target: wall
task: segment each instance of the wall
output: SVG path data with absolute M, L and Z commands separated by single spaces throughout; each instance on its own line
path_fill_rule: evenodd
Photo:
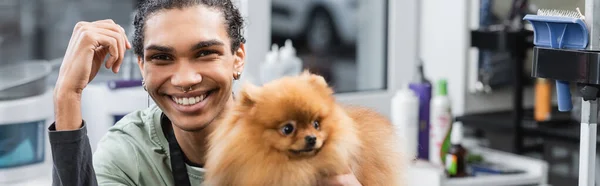
M 243 83 L 246 81 L 257 83 L 259 72 L 260 63 L 264 60 L 265 55 L 270 47 L 271 41 L 271 36 L 270 21 L 264 21 L 266 20 L 270 20 L 271 12 L 271 0 L 234 0 L 238 3 L 245 6 L 240 8 L 242 15 L 246 20 L 245 34 L 246 42 L 245 48 L 246 50 L 246 57 L 244 71 L 240 80 L 234 83 L 234 91 L 238 91 Z
M 465 106 L 466 58 L 466 51 L 468 39 L 467 24 L 467 0 L 456 0 L 452 1 L 436 0 L 422 0 L 421 2 L 420 51 L 420 55 L 424 63 L 425 75 L 434 83 L 440 79 L 445 78 L 448 82 L 448 93 L 452 100 L 453 114 L 458 115 L 463 114 Z

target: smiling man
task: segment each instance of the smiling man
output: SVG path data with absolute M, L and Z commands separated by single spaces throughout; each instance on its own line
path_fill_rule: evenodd
M 207 136 L 218 123 L 218 118 L 233 104 L 232 81 L 239 79 L 243 71 L 245 55 L 244 39 L 242 35 L 243 20 L 238 10 L 230 0 L 148 0 L 139 8 L 134 21 L 134 42 L 130 44 L 123 29 L 111 20 L 104 20 L 93 22 L 81 22 L 76 25 L 64 58 L 54 92 L 55 117 L 57 121 L 48 129 L 54 161 L 53 185 L 159 185 L 164 186 L 199 185 L 203 182 Z M 81 95 L 85 87 L 94 77 L 102 65 L 118 73 L 125 51 L 130 48 L 134 49 L 143 78 L 144 87 L 157 106 L 131 113 L 122 118 L 100 141 L 92 161 L 92 157 L 84 120 L 81 115 Z M 326 184 L 357 183 L 353 174 L 324 178 Z M 104 64 L 104 57 L 109 54 L 109 59 Z

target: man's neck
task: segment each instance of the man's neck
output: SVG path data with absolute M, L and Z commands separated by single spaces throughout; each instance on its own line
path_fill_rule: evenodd
M 173 131 L 178 143 L 184 154 L 188 162 L 194 165 L 198 166 L 203 166 L 205 163 L 205 158 L 206 152 L 208 148 L 208 137 L 210 133 L 214 130 L 215 125 L 217 125 L 224 112 L 227 112 L 228 109 L 232 107 L 234 103 L 233 97 L 232 95 L 226 104 L 225 108 L 211 123 L 207 123 L 205 128 L 201 130 L 197 131 L 187 131 L 180 129 L 173 125 Z
M 173 125 L 173 131 L 176 137 L 177 141 L 183 152 L 189 164 L 195 165 L 196 166 L 200 166 L 204 165 L 205 161 L 205 156 L 208 143 L 207 137 L 210 132 L 210 126 L 200 131 L 185 131 L 180 129 Z

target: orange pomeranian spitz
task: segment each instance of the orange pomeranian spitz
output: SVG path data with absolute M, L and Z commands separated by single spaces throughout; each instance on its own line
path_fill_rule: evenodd
M 246 84 L 237 99 L 236 104 L 220 124 L 216 126 L 209 138 L 209 148 L 206 159 L 206 172 L 204 185 L 217 186 L 238 186 L 242 185 L 263 186 L 304 186 L 317 185 L 320 179 L 332 176 L 353 173 L 362 185 L 371 186 L 389 186 L 404 185 L 404 170 L 405 161 L 401 155 L 399 141 L 391 124 L 386 118 L 365 108 L 342 106 L 336 103 L 333 91 L 322 77 L 306 71 L 300 75 L 275 80 L 260 87 Z

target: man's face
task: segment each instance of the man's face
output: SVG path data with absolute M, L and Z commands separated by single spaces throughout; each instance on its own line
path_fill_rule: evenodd
M 147 18 L 144 30 L 143 57 L 137 59 L 145 80 L 147 91 L 161 109 L 177 127 L 187 131 L 200 130 L 215 119 L 224 108 L 232 93 L 232 83 L 234 75 L 243 70 L 243 64 L 245 53 L 243 43 L 237 51 L 231 52 L 231 43 L 223 15 L 219 10 L 199 5 L 180 9 L 176 8 L 158 11 Z

